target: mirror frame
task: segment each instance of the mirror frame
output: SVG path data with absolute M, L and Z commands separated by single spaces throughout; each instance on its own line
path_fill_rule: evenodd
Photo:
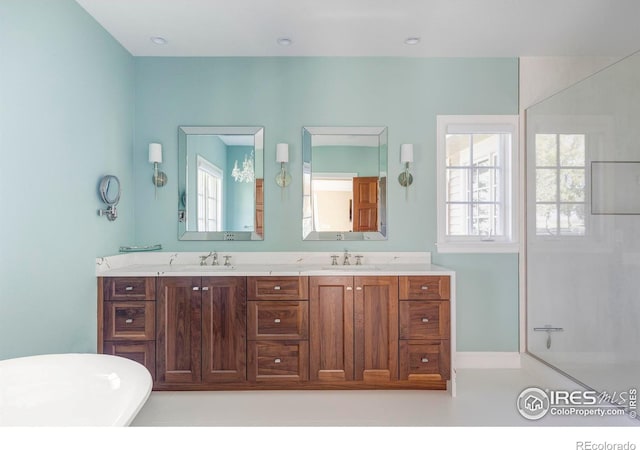
M 117 176 L 113 175 L 105 175 L 101 180 L 99 187 L 99 191 L 102 201 L 109 206 L 116 206 L 119 202 L 121 194 L 121 187 L 120 182 Z M 116 192 L 111 198 L 110 193 L 113 194 L 112 188 Z M 112 182 L 115 187 L 111 188 Z
M 375 240 L 387 240 L 387 231 L 388 161 L 388 132 L 387 127 L 380 126 L 378 127 L 303 127 L 302 131 L 303 147 L 303 187 L 302 198 L 303 202 L 302 209 L 302 237 L 304 241 L 328 241 L 345 240 L 352 241 Z M 378 215 L 379 231 L 373 232 L 357 232 L 347 231 L 343 232 L 327 231 L 323 232 L 313 231 L 306 232 L 305 225 L 305 210 L 311 209 L 311 220 L 313 220 L 313 209 L 311 193 L 312 153 L 312 137 L 318 135 L 346 135 L 350 136 L 357 135 L 378 136 L 379 176 L 380 195 L 378 201 Z M 305 197 L 309 197 L 309 205 L 305 208 Z
M 264 228 L 262 235 L 252 231 L 227 231 L 207 232 L 191 231 L 186 229 L 186 220 L 189 197 L 183 194 L 187 191 L 179 192 L 187 182 L 187 174 L 188 170 L 186 148 L 188 135 L 250 135 L 254 137 L 254 165 L 256 173 L 262 173 L 262 177 L 256 177 L 256 179 L 264 179 L 264 127 L 258 126 L 179 126 L 178 131 L 178 240 L 203 241 L 254 241 L 264 240 Z M 254 211 L 258 200 L 254 198 Z

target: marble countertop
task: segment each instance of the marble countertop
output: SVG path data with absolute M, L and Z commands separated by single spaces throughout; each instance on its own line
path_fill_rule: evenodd
M 333 276 L 348 275 L 352 276 L 411 275 L 454 275 L 451 269 L 431 264 L 429 253 L 421 252 L 358 252 L 351 255 L 362 255 L 362 265 L 356 265 L 353 257 L 350 265 L 331 266 L 331 255 L 336 253 L 303 253 L 281 252 L 245 253 L 221 253 L 218 257 L 221 265 L 212 266 L 210 257 L 205 266 L 199 264 L 200 256 L 206 256 L 208 252 L 130 254 L 105 257 L 96 259 L 96 276 L 106 277 L 147 276 L 316 276 Z M 223 264 L 225 254 L 231 256 L 231 266 L 226 268 Z M 342 263 L 342 254 L 338 260 Z

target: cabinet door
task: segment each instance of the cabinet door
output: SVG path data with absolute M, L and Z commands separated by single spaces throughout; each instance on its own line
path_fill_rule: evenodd
M 310 297 L 309 301 L 310 317 L 310 379 L 325 381 L 346 381 L 354 379 L 353 351 L 353 304 L 354 300 L 353 289 L 353 277 L 311 277 L 310 282 Z
M 156 381 L 155 354 L 155 341 L 127 342 L 108 341 L 104 343 L 103 353 L 123 357 L 135 361 L 145 366 L 151 374 L 153 380 Z
M 246 284 L 245 277 L 202 277 L 202 381 L 207 382 L 232 381 L 241 381 L 246 380 Z
M 161 277 L 158 282 L 157 315 L 157 338 L 156 347 L 158 382 L 163 383 L 190 383 L 199 382 L 201 378 L 201 304 L 200 277 Z
M 354 309 L 355 347 L 355 380 L 363 380 L 367 383 L 394 381 L 398 379 L 398 281 L 397 277 L 386 276 L 372 277 L 355 277 L 355 305 Z

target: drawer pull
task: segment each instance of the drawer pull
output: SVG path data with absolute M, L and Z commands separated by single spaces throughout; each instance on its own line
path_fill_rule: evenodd
M 131 286 L 126 286 L 125 289 L 125 291 L 133 291 L 134 288 Z
M 134 320 L 131 318 L 129 318 L 125 320 L 125 323 L 128 324 L 132 324 Z
M 197 291 L 201 288 L 197 287 L 192 287 L 193 292 L 194 291 Z
M 281 323 L 281 319 L 277 318 L 275 320 L 274 318 L 274 323 L 279 324 L 277 323 Z
M 209 289 L 209 287 L 202 287 L 202 291 L 208 291 Z
M 346 288 L 347 291 L 351 291 L 354 289 L 350 286 L 349 286 L 347 287 Z
M 277 285 L 275 287 L 274 285 L 274 290 L 281 290 L 281 286 Z
M 274 361 L 274 363 L 278 364 L 281 363 L 281 359 L 280 358 L 276 358 Z
M 426 317 L 423 317 L 421 320 L 422 323 L 428 323 L 429 321 L 430 320 Z
M 430 360 L 426 357 L 422 357 L 421 360 L 422 363 L 428 363 L 429 361 Z
M 421 286 L 421 290 L 425 291 L 428 290 L 428 286 Z
M 358 291 L 361 291 L 363 289 L 361 288 L 363 287 L 360 286 L 356 287 L 357 292 Z

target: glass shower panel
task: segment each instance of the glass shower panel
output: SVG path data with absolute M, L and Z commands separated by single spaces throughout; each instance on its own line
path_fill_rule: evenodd
M 635 54 L 527 109 L 527 351 L 589 387 L 600 392 L 625 391 L 640 385 L 640 125 L 640 54 Z

